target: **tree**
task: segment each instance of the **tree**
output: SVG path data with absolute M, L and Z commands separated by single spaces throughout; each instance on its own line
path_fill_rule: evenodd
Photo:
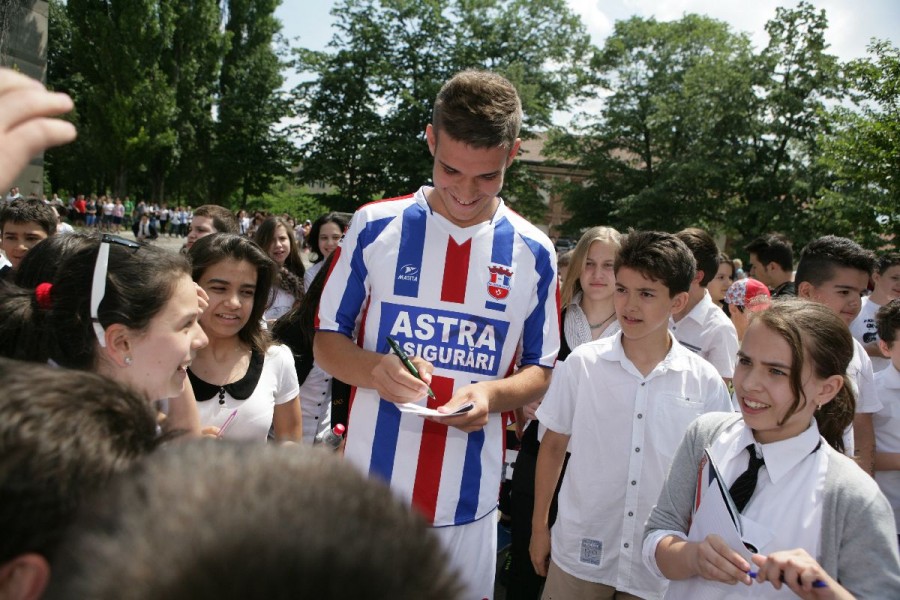
M 816 207 L 817 211 L 828 215 L 835 232 L 855 238 L 867 248 L 880 248 L 887 243 L 895 245 L 900 236 L 900 177 L 897 172 L 900 161 L 900 49 L 893 47 L 886 41 L 873 41 L 868 48 L 873 58 L 852 61 L 846 68 L 857 110 L 837 106 L 832 113 L 835 132 L 833 136 L 822 136 L 823 153 L 820 164 L 833 175 L 833 182 L 824 189 Z
M 244 206 L 248 197 L 266 192 L 280 175 L 287 175 L 290 164 L 292 146 L 285 132 L 278 128 L 279 120 L 290 112 L 287 103 L 279 90 L 283 82 L 281 74 L 282 63 L 272 45 L 280 29 L 280 24 L 273 14 L 281 0 L 230 0 L 225 28 L 228 40 L 219 86 L 218 122 L 216 126 L 216 141 L 212 159 L 214 169 L 211 194 L 213 202 L 225 203 L 235 198 Z
M 588 175 L 587 183 L 568 187 L 566 204 L 575 215 L 567 230 L 572 231 L 592 224 L 607 223 L 620 227 L 673 229 L 692 224 L 716 229 L 724 224 L 724 210 L 735 189 L 733 174 L 751 127 L 754 109 L 752 55 L 748 37 L 732 33 L 726 24 L 703 16 L 688 15 L 678 21 L 664 22 L 636 17 L 616 23 L 615 30 L 593 62 L 599 85 L 609 91 L 600 116 L 582 115 L 584 125 L 572 134 L 561 132 L 551 137 L 550 151 L 575 161 Z
M 495 70 L 507 76 L 520 89 L 526 118 L 525 136 L 550 122 L 553 111 L 565 109 L 580 89 L 590 43 L 582 25 L 561 0 L 345 0 L 334 7 L 337 31 L 326 52 L 297 51 L 297 70 L 308 79 L 296 89 L 298 115 L 303 119 L 303 181 L 330 181 L 354 207 L 371 199 L 407 193 L 431 177 L 431 162 L 423 136 L 439 86 L 454 73 L 469 67 Z M 527 214 L 545 210 L 533 182 L 519 176 L 520 167 L 510 170 L 506 195 L 515 198 L 515 208 Z

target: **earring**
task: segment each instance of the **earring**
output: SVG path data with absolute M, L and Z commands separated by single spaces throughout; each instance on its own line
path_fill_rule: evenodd
M 126 366 L 131 366 L 133 362 L 133 361 L 132 357 L 128 356 L 127 355 L 124 359 L 124 362 Z

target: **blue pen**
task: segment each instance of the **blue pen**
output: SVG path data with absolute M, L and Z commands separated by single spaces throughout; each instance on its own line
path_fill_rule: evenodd
M 828 586 L 826 582 L 816 579 L 812 584 L 812 588 L 827 588 Z M 754 571 L 750 571 L 746 573 L 751 577 L 755 579 L 757 577 L 758 573 Z M 783 574 L 780 576 L 780 580 L 783 584 L 785 582 Z

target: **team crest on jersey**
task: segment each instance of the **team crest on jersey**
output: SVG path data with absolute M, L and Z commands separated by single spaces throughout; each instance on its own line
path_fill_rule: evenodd
M 397 280 L 404 281 L 418 281 L 418 277 L 420 272 L 419 268 L 416 266 L 411 264 L 407 264 L 399 268 L 397 272 Z
M 511 287 L 510 283 L 514 272 L 508 268 L 498 265 L 493 265 L 488 268 L 490 275 L 490 279 L 488 283 L 488 293 L 493 299 L 500 300 L 506 299 L 509 294 Z

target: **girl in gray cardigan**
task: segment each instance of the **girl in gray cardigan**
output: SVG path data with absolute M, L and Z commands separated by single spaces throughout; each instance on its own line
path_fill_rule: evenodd
M 852 340 L 844 323 L 826 307 L 809 301 L 785 300 L 754 316 L 742 344 L 733 382 L 742 415 L 715 413 L 701 416 L 687 432 L 675 456 L 666 483 L 648 521 L 644 541 L 644 561 L 653 573 L 671 580 L 666 598 L 774 598 L 798 596 L 805 598 L 900 598 L 900 567 L 892 509 L 871 478 L 842 453 L 841 432 L 853 419 L 855 400 L 844 375 L 853 352 Z M 744 548 L 736 548 L 714 533 L 700 534 L 690 526 L 714 487 L 705 488 L 706 461 L 714 462 L 724 485 L 732 486 L 741 474 L 756 462 L 755 488 L 738 516 Z M 733 486 L 731 496 L 741 493 Z

